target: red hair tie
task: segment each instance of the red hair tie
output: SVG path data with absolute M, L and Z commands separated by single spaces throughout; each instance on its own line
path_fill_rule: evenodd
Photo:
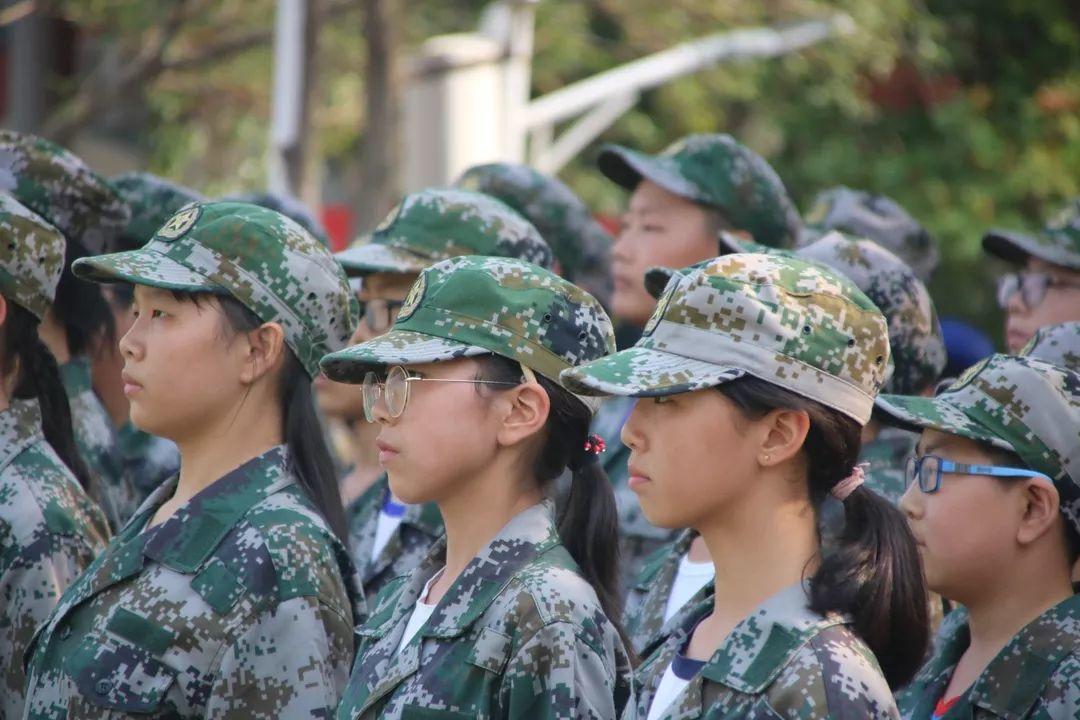
M 591 433 L 587 438 L 584 446 L 584 450 L 591 455 L 599 455 L 606 451 L 606 443 L 602 437 Z

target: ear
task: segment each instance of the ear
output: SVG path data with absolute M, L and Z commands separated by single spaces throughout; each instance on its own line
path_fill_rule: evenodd
M 802 448 L 809 430 L 810 423 L 808 414 L 805 410 L 783 409 L 776 409 L 771 411 L 755 423 L 759 432 L 759 442 L 758 463 L 764 467 L 772 467 L 788 461 L 796 456 Z
M 285 347 L 283 329 L 279 323 L 265 323 L 257 328 L 245 334 L 246 343 L 244 363 L 240 378 L 241 383 L 249 385 L 256 382 L 279 366 L 283 359 Z
M 1042 480 L 1032 479 L 1023 484 L 1022 506 L 1023 512 L 1017 531 L 1017 541 L 1023 545 L 1028 545 L 1036 541 L 1055 525 L 1060 515 L 1060 499 L 1057 489 L 1052 485 Z
M 502 425 L 497 434 L 497 441 L 504 446 L 514 445 L 540 432 L 546 423 L 550 412 L 550 399 L 546 391 L 537 382 L 527 382 L 502 395 L 506 400 Z

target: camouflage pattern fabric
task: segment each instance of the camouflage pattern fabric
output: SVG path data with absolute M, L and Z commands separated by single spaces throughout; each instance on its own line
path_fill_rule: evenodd
M 92 253 L 103 252 L 126 227 L 130 217 L 130 211 L 125 202 L 107 181 L 89 168 L 80 158 L 49 141 L 29 134 L 0 129 L 0 192 L 8 193 L 57 228 L 68 242 L 74 242 Z
M 140 247 L 148 242 L 160 227 L 166 223 L 174 213 L 190 202 L 200 202 L 204 200 L 202 195 L 191 189 L 176 184 L 164 178 L 145 172 L 129 172 L 111 178 L 110 183 L 128 205 L 131 211 L 131 219 L 117 240 L 117 250 L 131 250 Z
M 173 290 L 226 294 L 236 299 L 263 321 L 281 323 L 286 341 L 311 378 L 318 373 L 318 360 L 327 353 L 345 345 L 359 321 L 359 307 L 348 281 L 328 250 L 296 223 L 274 211 L 242 202 L 191 203 L 171 217 L 144 247 L 136 250 L 80 259 L 72 267 L 77 277 L 98 282 L 126 282 Z
M 0 294 L 33 313 L 39 320 L 43 320 L 53 302 L 64 262 L 65 244 L 63 237 L 54 227 L 10 196 L 0 193 L 0 258 Z
M 369 235 L 362 236 L 347 249 L 334 255 L 349 276 L 360 276 L 376 272 L 397 273 L 416 273 L 441 261 L 459 256 L 479 255 L 520 259 L 550 270 L 554 261 L 554 254 L 538 230 L 527 220 L 504 203 L 487 195 L 460 189 L 429 189 L 407 195 Z
M 117 431 L 117 446 L 126 476 L 131 479 L 138 505 L 142 503 L 158 487 L 180 471 L 180 457 L 178 448 L 172 441 L 155 436 L 138 429 L 129 421 Z
M 756 241 L 772 247 L 790 247 L 795 244 L 801 225 L 799 215 L 782 182 L 770 165 L 756 153 L 725 134 L 700 134 L 683 137 L 658 155 L 652 156 L 615 145 L 604 146 L 596 163 L 603 174 L 618 185 L 632 191 L 643 178 L 671 193 L 717 210 L 733 229 L 748 232 Z
M 1069 523 L 1080 532 L 1080 374 L 1030 357 L 1018 357 L 995 354 L 966 370 L 953 384 L 934 398 L 882 395 L 877 402 L 884 420 L 902 427 L 921 429 L 929 428 L 986 443 L 1016 453 L 1029 469 L 1049 476 L 1059 491 L 1061 511 Z
M 1055 325 L 1045 326 L 1039 329 L 1032 338 L 1018 354 L 1022 356 L 1029 356 L 1065 368 L 1074 372 L 1080 372 L 1080 322 L 1068 322 Z
M 583 288 L 607 307 L 613 291 L 613 280 L 610 270 L 612 237 L 592 216 L 583 201 L 568 187 L 557 179 L 539 172 L 525 165 L 506 163 L 493 163 L 471 167 L 454 183 L 457 187 L 490 195 L 505 203 L 532 223 L 551 248 L 560 266 L 562 276 Z
M 323 225 L 315 216 L 305 203 L 296 198 L 272 192 L 260 192 L 240 194 L 226 197 L 221 199 L 226 201 L 251 203 L 277 212 L 289 218 L 301 226 L 325 247 L 329 248 L 331 244 L 330 239 Z
M 1050 219 L 1038 234 L 1026 234 L 1005 230 L 992 230 L 983 236 L 982 245 L 987 253 L 1014 264 L 1023 264 L 1030 255 L 1052 264 L 1080 271 L 1080 198 L 1075 198 Z
M 119 450 L 116 431 L 106 410 L 93 390 L 90 360 L 85 357 L 76 357 L 59 367 L 61 381 L 70 406 L 74 436 L 78 450 L 90 474 L 89 493 L 104 512 L 114 530 L 120 530 L 138 507 L 137 497 L 130 477 L 126 475 Z
M 359 573 L 367 604 L 372 607 L 379 592 L 390 582 L 413 571 L 427 555 L 434 543 L 444 532 L 442 517 L 435 503 L 408 504 L 400 524 L 376 558 L 371 558 L 382 502 L 389 490 L 388 477 L 384 474 L 366 491 L 346 508 L 350 554 Z
M 822 616 L 808 609 L 805 589 L 796 583 L 767 600 L 737 625 L 701 670 L 658 717 L 662 720 L 705 718 L 712 720 L 734 720 L 744 718 L 796 718 L 803 720 L 842 718 L 876 719 L 898 717 L 892 694 L 872 653 L 848 626 L 850 618 L 837 614 Z M 663 673 L 699 622 L 714 609 L 712 599 L 705 599 L 686 615 L 686 622 L 652 653 L 636 670 L 636 717 L 646 717 Z
M 804 217 L 805 225 L 798 244 L 801 247 L 814 241 L 831 230 L 837 230 L 853 236 L 870 240 L 893 253 L 911 268 L 922 282 L 927 283 L 939 263 L 939 253 L 937 243 L 929 233 L 907 210 L 888 197 L 845 187 L 835 187 L 819 193 L 814 200 L 810 210 Z
M 913 455 L 919 438 L 919 434 L 898 428 L 883 426 L 875 439 L 863 445 L 857 462 L 865 464 L 865 485 L 894 504 L 898 504 L 907 487 L 905 472 L 907 459 Z
M 1080 717 L 1080 598 L 1074 595 L 1048 610 L 1029 623 L 1000 651 L 956 704 L 943 716 L 942 720 L 994 720 L 1000 718 L 1018 720 Z M 952 612 L 946 619 L 935 642 L 933 656 L 906 688 L 896 696 L 903 718 L 910 720 L 928 720 L 934 711 L 935 704 L 942 696 L 958 662 L 971 641 L 966 611 L 959 609 Z
M 175 479 L 155 491 L 128 525 L 67 592 L 35 637 L 28 666 L 27 719 L 116 717 L 239 718 L 329 718 L 343 690 L 353 652 L 353 603 L 361 597 L 346 552 L 291 474 L 287 450 L 280 445 L 225 475 L 192 498 L 164 522 L 147 528 L 148 521 L 177 488 Z
M 714 259 L 673 276 L 638 342 L 633 347 L 563 372 L 564 385 L 576 393 L 647 397 L 675 394 L 713 387 L 745 375 L 753 375 L 843 413 L 864 424 L 869 420 L 875 397 L 884 382 L 890 355 L 885 319 L 869 298 L 852 283 L 824 266 L 777 255 L 737 254 Z
M 89 498 L 42 435 L 40 411 L 36 401 L 19 401 L 0 412 L 0 595 L 3 621 L 0 626 L 0 718 L 22 717 L 26 679 L 23 669 L 23 656 L 37 627 L 44 622 L 64 591 L 106 546 L 109 535 L 106 519 L 100 510 Z
M 552 719 L 556 718 L 616 718 L 631 698 L 630 662 L 617 633 L 603 613 L 597 597 L 558 538 L 550 505 L 544 502 L 520 513 L 468 564 L 414 638 L 398 651 L 409 618 L 424 586 L 445 564 L 445 541 L 439 541 L 415 572 L 385 587 L 369 620 L 357 631 L 359 648 L 349 685 L 336 716 L 341 720 L 411 717 Z

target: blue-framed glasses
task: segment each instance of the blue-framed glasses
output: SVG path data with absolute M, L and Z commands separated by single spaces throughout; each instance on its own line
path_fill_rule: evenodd
M 928 494 L 936 492 L 940 487 L 942 474 L 970 474 L 1009 478 L 1041 478 L 1053 484 L 1052 479 L 1047 475 L 1027 469 L 1000 466 L 957 463 L 934 455 L 925 455 L 921 457 L 910 456 L 906 462 L 905 477 L 908 485 L 917 480 L 920 491 Z

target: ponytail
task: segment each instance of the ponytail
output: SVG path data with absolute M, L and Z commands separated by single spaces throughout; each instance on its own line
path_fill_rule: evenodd
M 898 689 L 910 681 L 925 659 L 930 631 L 927 595 L 917 546 L 904 517 L 892 504 L 863 485 L 854 489 L 843 502 L 844 522 L 842 529 L 823 551 L 821 564 L 810 580 L 809 607 L 820 615 L 836 611 L 853 617 L 853 629 L 875 655 L 891 688 Z M 803 410 L 809 414 L 810 428 L 803 447 L 806 458 L 810 501 L 818 514 L 830 491 L 853 471 L 861 448 L 859 424 L 848 416 L 760 379 L 748 375 L 716 388 L 735 404 L 744 415 L 755 418 L 779 408 Z
M 8 301 L 8 313 L 4 328 L 5 371 L 17 367 L 19 375 L 15 383 L 14 398 L 23 400 L 36 399 L 40 408 L 43 435 L 56 454 L 72 473 L 84 490 L 90 491 L 91 476 L 78 451 L 74 436 L 72 417 L 68 399 L 65 393 L 55 358 L 38 336 L 39 320 L 22 306 Z

